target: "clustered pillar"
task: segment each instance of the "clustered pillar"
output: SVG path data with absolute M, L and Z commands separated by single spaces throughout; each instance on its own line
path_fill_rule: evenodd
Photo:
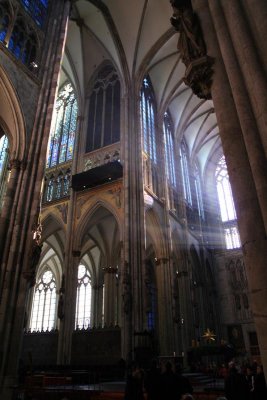
M 214 58 L 214 69 L 213 82 L 211 90 L 221 136 L 222 144 L 227 163 L 229 175 L 235 201 L 239 229 L 245 260 L 246 270 L 248 278 L 251 304 L 258 337 L 263 366 L 266 374 L 267 368 L 267 314 L 266 310 L 267 298 L 267 274 L 266 261 L 267 257 L 266 234 L 267 221 L 266 210 L 267 183 L 266 172 L 266 99 L 267 88 L 266 77 L 261 65 L 259 57 L 255 50 L 256 46 L 245 12 L 245 3 L 240 1 L 230 2 L 207 0 L 193 0 L 192 5 L 200 20 L 209 56 Z M 253 19 L 253 9 L 249 10 Z M 267 29 L 262 24 L 266 36 Z

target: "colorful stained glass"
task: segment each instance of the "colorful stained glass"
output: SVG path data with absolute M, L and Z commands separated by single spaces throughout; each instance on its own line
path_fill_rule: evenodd
M 143 138 L 143 142 L 144 150 L 150 157 L 152 161 L 157 162 L 157 154 L 155 132 L 155 103 L 152 85 L 148 77 L 146 77 L 143 81 L 141 92 L 141 123 Z
M 73 89 L 70 83 L 67 83 L 59 93 L 55 106 L 51 131 L 50 135 L 47 165 L 48 168 L 72 159 L 73 155 L 74 144 L 78 110 L 77 101 L 74 94 Z

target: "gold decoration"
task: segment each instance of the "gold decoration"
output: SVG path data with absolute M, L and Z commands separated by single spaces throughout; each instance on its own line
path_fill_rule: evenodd
M 206 331 L 206 333 L 205 331 L 203 336 L 202 334 L 202 338 L 204 338 L 208 343 L 211 342 L 215 341 L 216 336 L 215 333 L 208 328 Z

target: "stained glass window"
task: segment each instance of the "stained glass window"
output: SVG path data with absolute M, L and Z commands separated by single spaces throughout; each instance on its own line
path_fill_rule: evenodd
M 92 294 L 91 281 L 91 277 L 87 268 L 83 265 L 79 265 L 78 270 L 78 283 L 77 288 L 76 305 L 75 328 L 78 329 L 86 329 L 90 327 L 91 315 L 91 298 Z
M 6 137 L 5 135 L 0 138 L 0 180 L 5 169 L 5 167 L 7 160 L 7 154 L 8 142 L 7 135 Z
M 8 148 L 8 141 L 7 136 L 3 135 L 2 135 L 0 139 L 0 211 L 2 207 L 7 185 L 7 180 L 8 154 L 7 150 Z M 0 127 L 0 136 L 2 132 Z
M 34 34 L 28 35 L 26 33 L 26 29 L 24 24 L 21 18 L 18 18 L 14 26 L 8 45 L 9 50 L 14 54 L 16 58 L 21 60 L 24 64 L 33 68 L 32 64 L 36 62 L 37 43 L 36 38 Z
M 41 276 L 35 286 L 33 300 L 31 316 L 30 323 L 30 331 L 50 331 L 55 328 L 56 316 L 56 302 L 57 298 L 56 291 L 56 283 L 54 275 L 50 269 L 47 269 Z
M 188 159 L 188 154 L 186 145 L 184 141 L 181 142 L 180 153 L 180 161 L 182 176 L 182 180 L 184 192 L 184 195 L 186 200 L 189 205 L 192 205 L 192 198 L 190 180 L 189 170 Z
M 77 102 L 71 83 L 67 83 L 60 91 L 56 103 L 53 118 L 52 127 L 50 135 L 49 150 L 47 165 L 48 168 L 72 159 L 73 155 L 74 144 L 78 109 Z
M 163 129 L 164 133 L 165 151 L 167 166 L 167 178 L 171 185 L 175 187 L 176 185 L 175 160 L 174 162 L 174 147 L 173 130 L 173 126 L 171 118 L 171 117 L 168 111 L 164 115 Z
M 43 28 L 45 23 L 47 12 L 48 4 L 48 0 L 21 0 L 23 6 L 27 12 L 28 12 L 39 27 Z
M 18 20 L 15 25 L 13 29 L 12 34 L 9 41 L 8 47 L 11 52 L 19 59 L 22 59 L 24 53 L 24 49 L 26 40 L 26 36 L 25 32 L 26 30 L 24 25 L 22 21 Z
M 241 246 L 239 234 L 237 226 L 236 213 L 233 198 L 225 157 L 223 156 L 218 162 L 215 174 L 216 180 L 217 191 L 219 202 L 220 207 L 221 217 L 224 227 L 224 234 L 225 238 L 226 248 L 229 249 L 237 248 Z
M 7 3 L 4 2 L 0 4 L 0 41 L 3 42 L 5 40 L 9 24 L 10 20 L 9 7 L 8 9 Z
M 141 127 L 143 135 L 143 142 L 144 150 L 155 163 L 157 162 L 156 140 L 155 117 L 155 99 L 153 91 L 151 82 L 148 76 L 143 80 L 143 84 L 141 90 L 140 115 L 141 113 Z
M 90 152 L 99 148 L 118 142 L 120 138 L 120 83 L 118 75 L 115 69 L 110 65 L 106 65 L 98 74 L 92 91 L 89 100 L 88 126 L 87 133 L 86 152 Z

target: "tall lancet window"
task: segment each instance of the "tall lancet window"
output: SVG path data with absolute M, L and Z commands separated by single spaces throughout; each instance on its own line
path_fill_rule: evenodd
M 76 305 L 75 328 L 78 329 L 86 329 L 90 327 L 91 315 L 91 300 L 92 292 L 91 281 L 91 277 L 89 272 L 85 265 L 80 264 L 78 268 L 78 281 L 77 288 Z
M 56 320 L 56 302 L 57 298 L 56 291 L 56 284 L 55 277 L 53 273 L 50 269 L 46 269 L 39 278 L 35 286 L 32 307 L 30 323 L 30 331 L 50 331 L 55 328 Z
M 218 162 L 215 174 L 216 180 L 217 192 L 220 206 L 221 218 L 223 223 L 225 240 L 227 249 L 239 248 L 241 244 L 238 230 L 237 226 L 235 206 L 234 205 L 233 197 L 226 164 L 224 155 Z
M 180 152 L 180 161 L 182 177 L 182 180 L 184 192 L 184 196 L 186 200 L 189 205 L 192 205 L 192 198 L 190 180 L 189 168 L 188 159 L 188 154 L 187 147 L 184 141 L 184 139 L 181 143 Z
M 7 153 L 8 147 L 8 141 L 7 136 L 3 135 L 0 139 L 0 210 L 1 210 L 5 193 L 6 189 L 7 180 L 8 156 L 8 151 Z M 1 127 L 0 129 L 0 136 L 1 134 Z
M 73 155 L 74 143 L 76 127 L 78 107 L 77 106 L 77 102 L 72 85 L 68 82 L 59 92 L 54 111 L 51 131 L 50 134 L 49 150 L 47 162 L 47 169 L 58 164 L 66 162 L 72 159 Z
M 141 121 L 141 125 L 143 136 L 143 149 L 154 163 L 158 162 L 157 161 L 156 140 L 155 118 L 156 114 L 155 98 L 151 82 L 147 75 L 143 81 L 141 92 L 141 101 L 140 105 Z
M 165 150 L 166 160 L 167 165 L 166 166 L 167 177 L 168 181 L 172 186 L 176 187 L 176 175 L 175 170 L 174 149 L 174 142 L 173 129 L 173 125 L 169 112 L 166 112 L 164 115 L 163 129 L 164 133 Z
M 120 140 L 120 83 L 118 75 L 112 65 L 107 65 L 102 68 L 96 78 L 89 100 L 88 124 L 87 133 L 86 152 L 90 152 L 117 142 Z

